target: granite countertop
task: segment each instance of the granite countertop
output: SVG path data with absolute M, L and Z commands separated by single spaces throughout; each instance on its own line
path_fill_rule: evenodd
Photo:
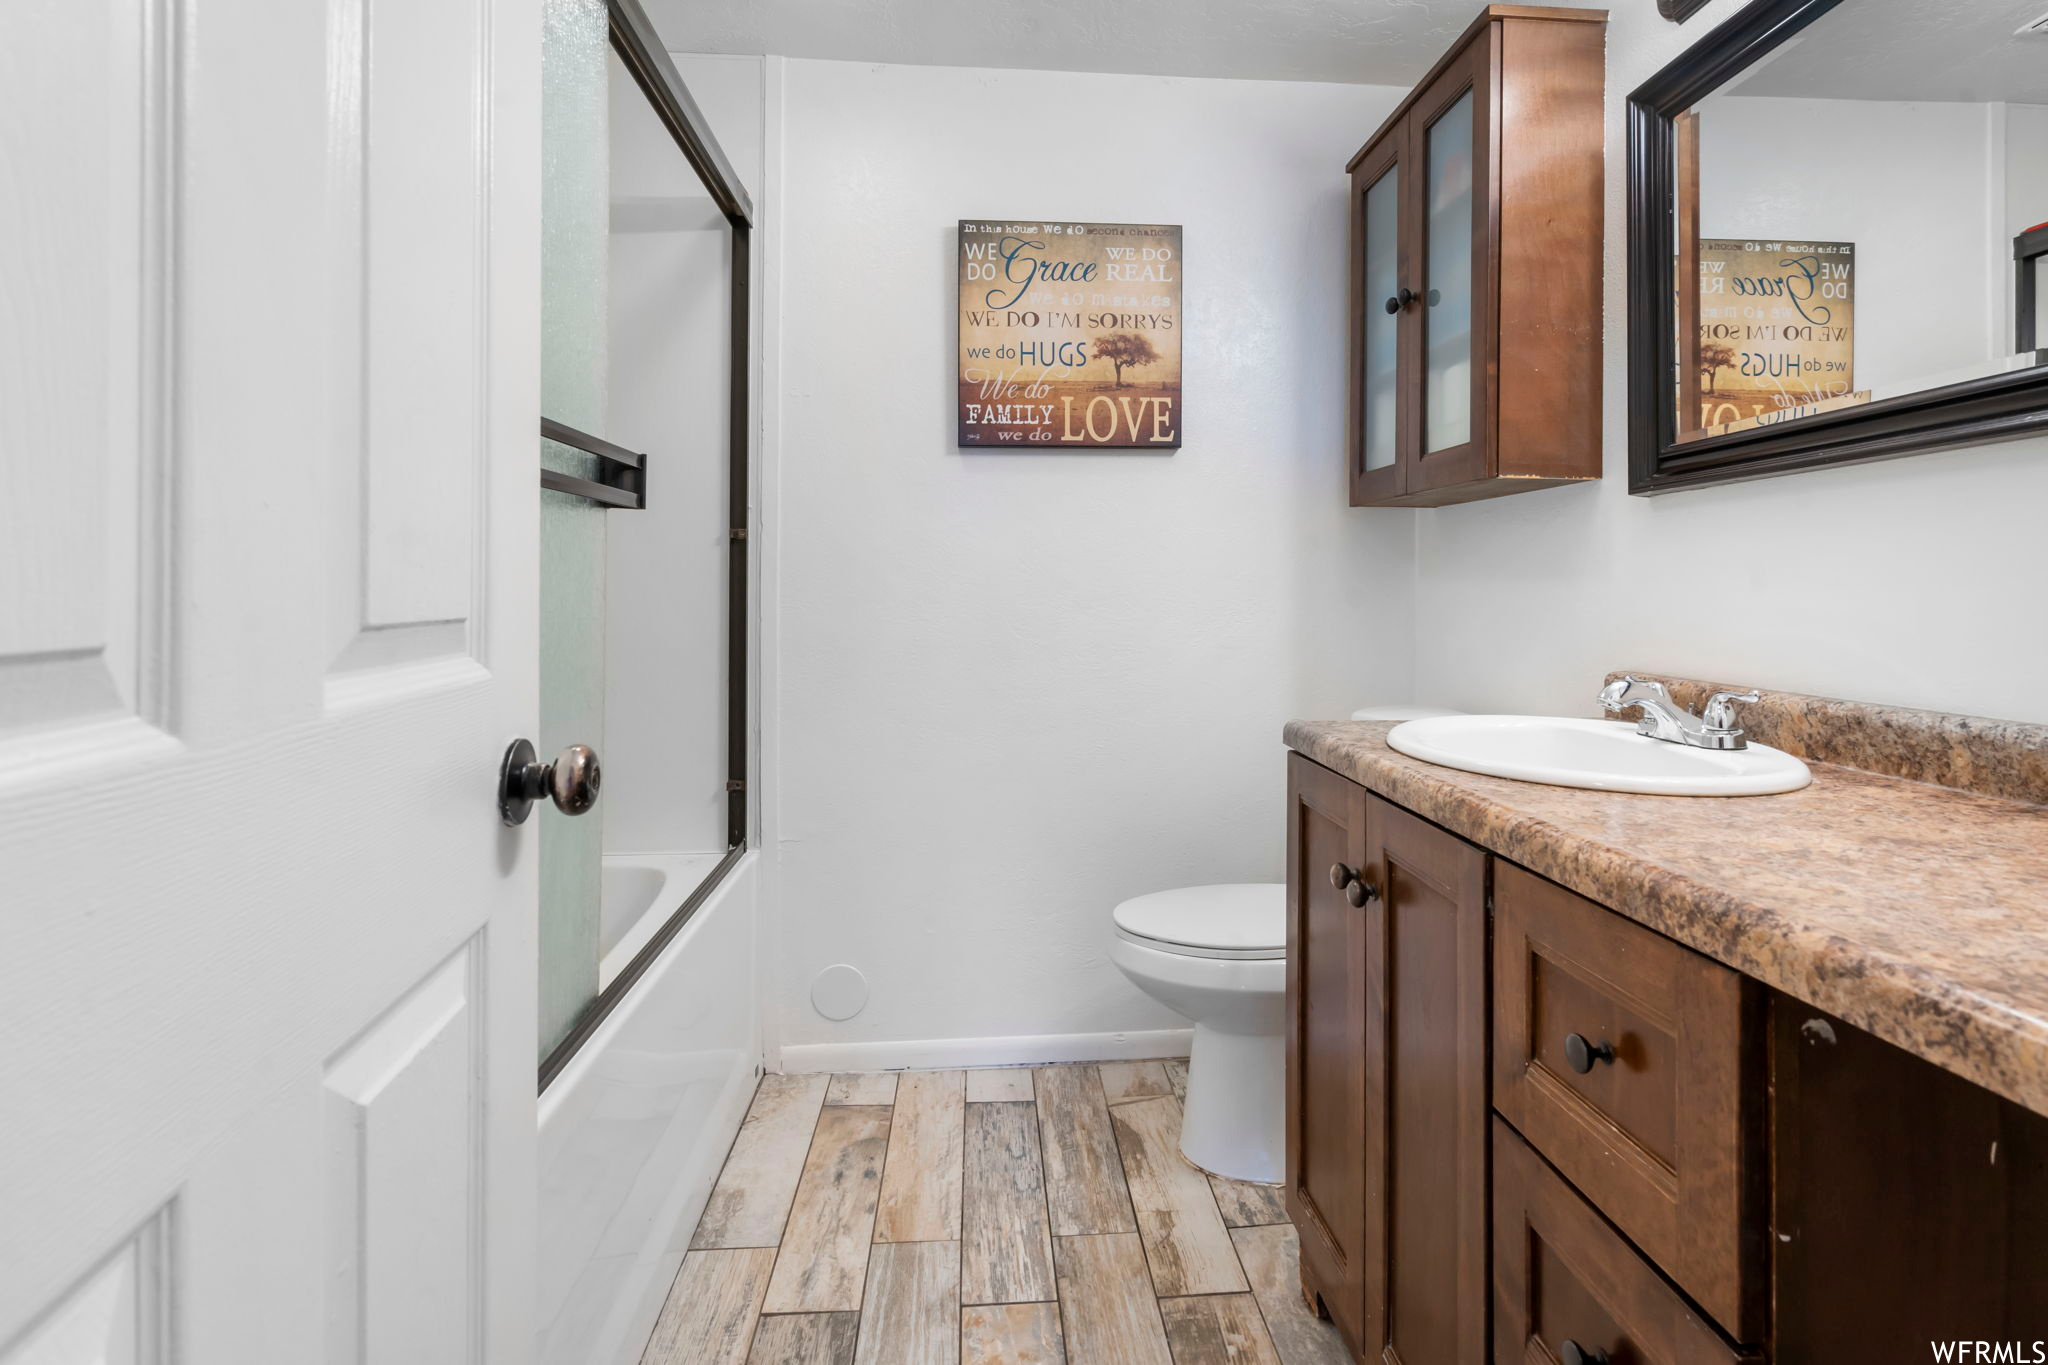
M 1818 1007 L 2036 1111 L 2048 1115 L 2048 806 L 1823 761 L 1829 744 L 1780 744 L 1806 756 L 1815 774 L 1811 786 L 1787 795 L 1727 798 L 1661 797 L 1563 788 L 1467 773 L 1403 756 L 1385 745 L 1389 722 L 1294 722 L 1284 732 L 1290 748 L 1471 840 L 1810 1005 Z M 2002 772 L 2042 751 L 2039 728 L 1977 721 L 2007 729 L 1979 766 Z M 1866 759 L 1870 730 L 1839 737 L 1835 751 Z M 1819 700 L 1777 693 L 1779 720 Z M 1767 723 L 1752 730 L 1768 743 L 1797 729 Z M 1922 713 L 1953 730 L 1961 718 Z M 1884 711 L 1884 722 L 1896 730 L 1900 711 Z

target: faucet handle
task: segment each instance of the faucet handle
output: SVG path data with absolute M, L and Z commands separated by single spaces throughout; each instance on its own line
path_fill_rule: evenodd
M 1609 711 L 1625 710 L 1640 704 L 1639 699 L 1630 697 L 1630 693 L 1639 691 L 1658 698 L 1668 703 L 1671 699 L 1668 688 L 1660 681 L 1639 678 L 1631 674 L 1626 674 L 1605 685 L 1599 695 L 1599 703 Z
M 1737 729 L 1735 708 L 1736 704 L 1746 704 L 1758 702 L 1761 696 L 1759 691 L 1753 689 L 1746 692 L 1716 691 L 1708 697 L 1701 711 L 1701 720 L 1710 729 L 1729 731 Z

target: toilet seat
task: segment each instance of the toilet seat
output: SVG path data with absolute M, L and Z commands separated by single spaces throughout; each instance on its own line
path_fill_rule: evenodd
M 1227 884 L 1179 888 L 1130 899 L 1117 906 L 1112 914 L 1119 939 L 1176 956 L 1233 960 L 1272 960 L 1286 957 L 1286 905 L 1284 884 Z

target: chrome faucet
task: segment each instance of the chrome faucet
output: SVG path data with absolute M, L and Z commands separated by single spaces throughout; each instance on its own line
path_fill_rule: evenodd
M 1627 675 L 1606 685 L 1599 694 L 1599 703 L 1611 714 L 1639 707 L 1638 733 L 1658 740 L 1713 750 L 1739 750 L 1747 748 L 1746 731 L 1736 723 L 1735 705 L 1759 701 L 1761 693 L 1720 691 L 1711 694 L 1697 717 L 1677 703 L 1663 683 Z

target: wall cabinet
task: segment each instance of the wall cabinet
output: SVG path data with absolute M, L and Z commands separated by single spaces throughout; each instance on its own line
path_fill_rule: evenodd
M 2048 1343 L 2048 1121 L 1470 843 L 1299 754 L 1289 755 L 1287 1205 L 1300 1237 L 1304 1294 L 1333 1320 L 1360 1365 L 1584 1365 L 1857 1365 L 1928 1359 L 1928 1342 L 1985 1341 Z
M 1357 506 L 1439 506 L 1600 477 L 1605 11 L 1490 5 L 1351 162 L 1352 269 L 1349 404 L 1350 500 Z

